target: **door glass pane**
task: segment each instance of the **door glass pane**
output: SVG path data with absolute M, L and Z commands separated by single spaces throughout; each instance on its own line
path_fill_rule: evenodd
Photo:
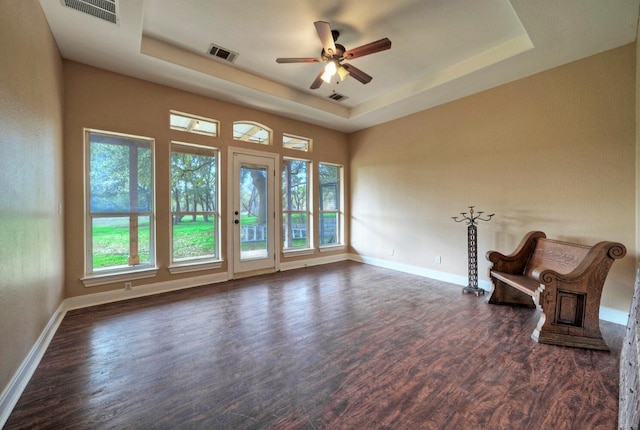
M 247 166 L 245 165 L 240 167 L 240 222 L 241 226 L 240 239 L 240 244 L 241 248 L 240 259 L 244 260 L 262 258 L 268 257 L 268 224 L 267 209 L 268 205 L 267 196 L 267 168 L 262 166 Z

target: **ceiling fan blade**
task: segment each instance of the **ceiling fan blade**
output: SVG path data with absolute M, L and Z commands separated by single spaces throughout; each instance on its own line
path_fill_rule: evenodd
M 391 48 L 391 42 L 388 38 L 384 38 L 374 42 L 346 51 L 343 56 L 344 59 L 348 60 L 386 50 Z
M 323 47 L 324 51 L 331 56 L 336 53 L 336 49 L 335 44 L 332 33 L 329 23 L 322 21 L 316 21 L 314 24 L 315 27 Z
M 278 63 L 304 63 L 319 62 L 324 61 L 320 58 L 277 58 L 276 61 Z
M 343 64 L 342 67 L 344 67 L 349 73 L 353 78 L 364 84 L 368 83 L 372 80 L 372 76 L 369 75 L 361 70 L 350 64 Z
M 311 85 L 310 88 L 311 89 L 315 89 L 319 88 L 322 84 L 323 82 L 322 78 L 321 78 L 324 72 L 324 68 L 323 68 L 318 75 Z

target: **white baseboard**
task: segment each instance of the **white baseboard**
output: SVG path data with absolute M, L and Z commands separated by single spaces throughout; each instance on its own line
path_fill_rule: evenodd
M 35 371 L 66 313 L 62 303 L 55 312 L 16 372 L 0 395 L 0 428 L 2 428 L 6 422 Z
M 600 319 L 603 320 L 626 326 L 628 322 L 629 317 L 629 313 L 619 310 L 602 306 L 600 308 Z
M 397 263 L 386 260 L 350 254 L 350 259 L 356 261 L 406 273 L 412 274 L 457 285 L 464 286 L 468 286 L 468 277 L 464 276 L 456 275 L 450 273 L 409 265 Z M 479 280 L 478 285 L 481 289 L 490 290 L 492 284 L 488 281 Z
M 406 273 L 412 274 L 463 286 L 468 285 L 468 277 L 433 270 L 415 266 L 396 263 L 386 260 L 350 254 L 350 260 L 357 261 Z M 628 321 L 628 312 L 602 306 L 600 308 L 600 319 L 622 325 L 626 326 Z M 478 286 L 487 291 L 491 291 L 492 287 L 491 282 L 487 280 L 479 280 Z

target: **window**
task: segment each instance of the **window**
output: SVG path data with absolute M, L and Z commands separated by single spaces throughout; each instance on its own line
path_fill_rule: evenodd
M 306 138 L 287 134 L 283 134 L 283 147 L 288 149 L 292 149 L 307 152 L 311 151 L 311 139 Z
M 256 122 L 242 121 L 238 121 L 233 123 L 233 139 L 236 140 L 266 145 L 270 145 L 271 141 L 272 131 L 268 128 Z
M 175 111 L 170 111 L 170 129 L 199 134 L 210 136 L 217 136 L 218 130 L 218 121 L 206 118 L 188 114 Z
M 334 165 L 323 163 L 319 163 L 319 178 L 320 198 L 319 202 L 320 216 L 320 246 L 337 245 L 342 243 L 342 227 L 343 223 L 342 206 L 342 166 Z
M 172 223 L 171 238 L 171 253 L 172 263 L 184 263 L 207 262 L 218 260 L 219 256 L 219 246 L 218 179 L 217 150 L 209 147 L 175 142 L 171 143 L 171 217 Z
M 311 163 L 309 161 L 293 159 L 284 159 L 282 171 L 282 196 L 283 232 L 283 250 L 309 249 L 311 247 L 310 226 L 311 214 L 309 208 L 309 183 L 310 167 Z
M 87 196 L 86 273 L 90 275 L 127 272 L 140 267 L 150 267 L 155 265 L 154 248 L 154 194 L 153 153 L 154 141 L 149 138 L 131 136 L 113 133 L 87 130 L 86 137 L 88 176 Z

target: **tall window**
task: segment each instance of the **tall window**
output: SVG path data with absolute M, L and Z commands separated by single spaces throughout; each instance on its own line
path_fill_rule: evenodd
M 116 273 L 130 271 L 138 267 L 155 266 L 154 252 L 153 151 L 154 143 L 153 139 L 111 133 L 87 130 L 86 134 L 88 177 L 87 200 L 87 256 L 86 271 L 88 275 L 99 273 Z
M 319 182 L 320 194 L 319 198 L 320 220 L 320 246 L 337 245 L 342 243 L 342 227 L 343 223 L 342 204 L 342 167 L 338 165 L 319 163 Z
M 311 217 L 309 206 L 309 183 L 310 167 L 311 163 L 309 161 L 293 159 L 284 159 L 282 171 L 282 203 L 283 225 L 283 250 L 307 249 L 311 247 L 310 223 Z
M 219 255 L 219 246 L 218 179 L 217 150 L 209 147 L 173 142 L 171 146 L 171 200 L 172 234 L 171 246 L 173 263 L 217 260 Z

